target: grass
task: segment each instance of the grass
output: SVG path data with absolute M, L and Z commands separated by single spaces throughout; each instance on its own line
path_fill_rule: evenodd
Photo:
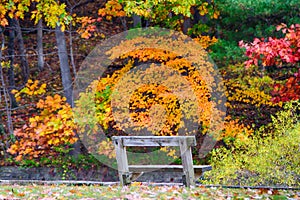
M 41 200 L 68 199 L 82 199 L 86 200 L 107 199 L 121 200 L 148 199 L 171 199 L 175 200 L 186 199 L 243 199 L 300 199 L 300 190 L 282 190 L 260 189 L 230 189 L 211 187 L 213 188 L 207 188 L 203 186 L 198 186 L 191 189 L 179 186 L 157 186 L 145 185 L 137 182 L 130 185 L 132 186 L 121 187 L 117 185 L 104 186 L 96 185 L 85 186 L 51 185 L 37 185 L 33 184 L 29 185 L 0 185 L 0 199 L 37 199 Z

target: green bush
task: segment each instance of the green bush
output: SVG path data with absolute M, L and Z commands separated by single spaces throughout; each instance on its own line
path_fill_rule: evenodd
M 270 35 L 274 35 L 275 30 L 275 26 L 281 23 L 285 23 L 289 25 L 300 22 L 299 12 L 300 4 L 298 0 L 278 0 L 280 1 L 260 0 L 215 0 L 215 3 L 220 11 L 221 15 L 218 22 L 221 38 L 232 41 L 246 40 L 251 41 L 256 37 L 266 37 Z
M 232 41 L 228 41 L 220 39 L 218 39 L 218 42 L 217 42 L 210 47 L 208 48 L 212 51 L 209 54 L 214 61 L 217 65 L 218 67 L 222 67 L 226 66 L 230 64 L 235 64 L 240 63 L 246 60 L 246 58 L 244 55 L 244 50 L 238 46 L 238 42 Z
M 253 136 L 243 141 L 237 139 L 228 149 L 224 147 L 216 149 L 212 152 L 211 163 L 213 170 L 205 174 L 205 183 L 214 184 L 239 185 L 246 185 L 257 186 L 262 185 L 285 186 L 300 186 L 300 145 L 300 127 L 299 114 L 300 102 L 291 102 L 286 104 L 283 111 L 281 111 L 274 116 L 271 124 L 261 129 Z M 262 137 L 261 132 L 265 132 L 268 128 L 272 134 Z
M 210 54 L 212 58 L 220 68 L 221 67 L 242 62 L 245 60 L 243 49 L 239 49 L 238 42 L 242 40 L 250 42 L 255 38 L 266 38 L 270 36 L 277 37 L 281 37 L 283 36 L 281 32 L 276 31 L 276 26 L 282 23 L 284 23 L 288 25 L 300 23 L 300 18 L 299 14 L 300 10 L 300 4 L 298 0 L 284 0 L 279 1 L 261 0 L 214 0 L 217 9 L 221 12 L 219 18 L 215 20 L 209 20 L 207 24 L 202 24 L 192 27 L 196 30 L 198 26 L 202 28 L 197 32 L 210 32 L 217 36 L 218 42 L 210 48 L 211 52 Z

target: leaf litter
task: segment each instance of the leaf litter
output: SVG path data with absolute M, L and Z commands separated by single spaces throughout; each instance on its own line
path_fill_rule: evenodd
M 296 200 L 300 199 L 300 191 L 294 190 L 250 189 L 237 189 L 219 188 L 215 187 L 207 188 L 203 186 L 199 186 L 188 188 L 176 185 L 170 186 L 157 186 L 139 183 L 135 183 L 130 186 L 121 187 L 118 185 L 102 186 L 98 185 L 82 186 L 52 185 L 1 185 L 0 190 L 0 199 L 25 199 L 29 200 L 33 199 L 44 200 L 65 200 L 70 199 L 93 200 L 99 199 L 124 200 L 149 200 L 153 199 L 178 200 L 214 199 L 223 200 L 236 199 L 283 199 Z

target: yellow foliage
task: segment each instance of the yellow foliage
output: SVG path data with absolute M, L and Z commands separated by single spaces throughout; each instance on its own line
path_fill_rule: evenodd
M 220 14 L 221 13 L 217 10 L 215 10 L 212 17 L 210 18 L 217 19 L 218 19 L 218 18 Z
M 103 17 L 105 16 L 107 20 L 111 20 L 113 16 L 114 17 L 123 17 L 127 15 L 123 9 L 122 5 L 116 0 L 110 0 L 105 4 L 105 8 L 102 8 L 98 10 L 98 15 Z
M 32 81 L 34 80 L 29 79 L 24 88 L 19 91 L 15 90 L 10 91 L 14 94 L 17 101 L 21 101 L 22 97 L 25 96 L 29 96 L 29 97 L 41 95 L 45 94 L 46 90 L 46 84 L 39 85 L 39 81 L 38 80 Z
M 77 138 L 73 130 L 76 128 L 73 118 L 72 108 L 66 102 L 66 98 L 57 94 L 52 97 L 48 96 L 44 99 L 40 99 L 36 106 L 38 108 L 42 111 L 36 116 L 29 118 L 29 125 L 24 125 L 21 129 L 17 129 L 13 134 L 19 139 L 7 150 L 12 154 L 18 154 L 16 159 L 20 161 L 23 157 L 27 157 L 30 159 L 35 158 L 39 156 L 43 156 L 56 155 L 58 154 L 53 147 L 57 147 L 63 145 L 72 144 L 76 142 Z M 20 91 L 16 93 L 16 95 L 22 93 L 28 95 L 36 95 L 45 92 L 46 84 L 42 84 L 41 86 L 38 86 L 38 81 L 29 80 L 25 88 Z
M 140 62 L 145 62 L 149 60 L 151 60 L 159 62 L 164 62 L 175 59 L 177 56 L 175 53 L 169 52 L 168 53 L 162 50 L 160 50 L 152 48 L 149 48 L 145 49 L 138 49 L 134 51 L 130 51 L 129 53 L 124 54 L 119 58 L 124 59 L 129 57 L 135 59 L 139 59 Z
M 189 124 L 184 124 L 187 120 L 182 119 L 191 119 L 194 123 L 198 125 L 202 124 L 202 133 L 206 134 L 209 129 L 219 130 L 223 124 L 219 122 L 224 114 L 217 109 L 216 103 L 211 98 L 210 90 L 214 89 L 219 90 L 212 75 L 214 73 L 213 64 L 206 60 L 207 53 L 194 41 L 187 41 L 186 36 L 180 35 L 180 37 L 174 46 L 168 44 L 174 42 L 172 38 L 142 37 L 136 37 L 131 40 L 125 41 L 106 52 L 110 59 L 115 61 L 123 67 L 117 70 L 108 70 L 106 74 L 97 81 L 92 83 L 90 89 L 85 93 L 93 93 L 90 95 L 86 94 L 79 99 L 77 106 L 87 108 L 88 101 L 86 97 L 92 98 L 93 108 L 89 108 L 91 113 L 95 113 L 90 122 L 96 118 L 98 119 L 94 124 L 101 125 L 104 130 L 104 134 L 111 136 L 111 134 L 130 134 L 133 132 L 127 132 L 126 128 L 130 128 L 134 131 L 138 128 L 137 130 L 148 130 L 156 135 L 177 135 L 182 130 L 189 134 Z M 126 104 L 125 112 L 121 111 L 121 115 L 125 113 L 125 120 L 129 120 L 124 122 L 116 117 L 117 112 L 112 112 L 113 106 L 122 104 L 124 101 Z M 108 156 L 109 149 L 101 146 L 108 146 L 107 142 L 102 142 L 99 148 L 100 153 L 103 148 Z M 139 71 L 137 64 L 143 64 L 147 65 L 147 69 Z M 115 101 L 116 98 L 111 97 L 116 94 L 120 96 L 120 101 Z M 93 138 L 94 134 L 91 134 L 86 137 Z M 161 84 L 158 80 L 165 81 L 164 84 Z M 164 70 L 172 72 L 164 74 Z M 169 152 L 169 156 L 173 156 L 173 152 Z M 182 93 L 175 91 L 179 88 Z M 113 133 L 106 133 L 113 129 Z M 149 82 L 143 82 L 149 78 Z M 192 130 L 195 131 L 200 134 L 199 130 Z M 215 123 L 212 127 L 210 123 Z M 138 49 L 136 44 L 139 44 Z M 166 80 L 162 77 L 167 77 Z
M 78 17 L 76 18 L 76 22 L 81 24 L 81 27 L 78 28 L 77 31 L 81 36 L 82 38 L 87 39 L 91 37 L 93 32 L 94 37 L 95 36 L 97 35 L 96 31 L 97 29 L 95 25 L 94 24 L 96 20 L 91 17 L 83 16 L 85 17 Z
M 182 116 L 180 108 L 177 105 L 176 96 L 170 93 L 165 95 L 168 92 L 166 88 L 162 86 L 150 85 L 146 85 L 137 91 L 131 96 L 130 107 L 131 111 L 130 115 L 137 126 L 153 127 L 150 118 L 150 108 L 156 104 L 162 105 L 167 113 L 165 126 L 163 126 L 160 132 L 156 132 L 157 135 L 174 135 L 182 125 L 180 122 Z M 198 102 L 199 122 L 203 122 L 204 127 L 209 127 L 210 122 L 211 110 L 212 105 L 209 100 L 210 94 L 208 89 L 200 74 L 195 69 L 186 59 L 178 58 L 174 53 L 170 53 L 162 50 L 147 48 L 122 55 L 121 58 L 127 58 L 138 59 L 142 62 L 147 62 L 148 60 L 160 62 L 165 62 L 167 66 L 171 67 L 176 70 L 190 83 Z M 114 85 L 119 82 L 120 78 L 133 67 L 133 61 L 129 61 L 122 69 L 115 71 L 112 75 L 105 78 L 101 78 L 98 83 L 96 91 L 100 93 L 105 90 L 106 86 L 109 86 L 112 91 L 114 90 Z M 114 119 L 111 112 L 104 112 L 99 114 L 99 120 L 104 127 L 107 127 Z M 110 100 L 104 104 L 106 108 L 111 106 Z M 135 112 L 135 110 L 139 110 L 144 108 L 146 112 Z M 103 101 L 103 99 L 99 99 L 95 102 L 99 103 Z M 154 98 L 147 98 L 149 93 Z M 116 125 L 115 128 L 120 129 Z
M 199 14 L 202 16 L 206 15 L 208 12 L 207 8 L 208 4 L 209 3 L 205 2 L 201 4 L 198 9 L 199 9 Z
M 165 146 L 167 147 L 162 147 L 159 149 L 163 152 L 166 152 L 167 154 L 167 156 L 169 156 L 175 159 L 176 159 L 179 157 L 175 154 L 177 153 L 175 149 L 173 149 L 170 147 Z
M 176 104 L 178 103 L 175 95 L 169 92 L 165 86 L 159 85 L 145 85 L 144 87 L 140 87 L 131 97 L 130 106 L 131 113 L 130 114 L 132 121 L 136 123 L 136 126 L 147 127 L 151 129 L 154 134 L 159 135 L 172 135 L 172 133 L 167 127 L 175 126 L 176 128 L 172 131 L 177 132 L 178 130 L 182 115 L 178 105 Z M 156 111 L 156 113 L 151 113 L 157 104 L 162 106 L 163 110 L 165 111 L 166 115 L 162 115 L 162 113 Z M 159 122 L 163 122 L 165 119 L 165 123 L 163 127 L 161 127 Z M 142 109 L 146 111 L 137 111 Z M 164 117 L 161 119 L 159 118 Z M 162 111 L 162 109 L 159 110 Z
M 60 4 L 59 1 L 53 0 L 47 0 L 43 1 L 37 0 L 2 0 L 0 7 L 0 26 L 4 26 L 8 25 L 7 17 L 11 18 L 20 19 L 24 19 L 25 14 L 30 12 L 30 9 L 34 8 L 35 10 L 31 11 L 30 19 L 35 19 L 33 23 L 37 23 L 42 17 L 47 25 L 54 28 L 58 25 L 60 26 L 62 31 L 64 31 L 66 27 L 66 24 L 68 24 L 72 18 L 66 11 L 66 5 L 63 3 Z
M 220 140 L 224 140 L 225 142 L 229 140 L 238 138 L 240 141 L 244 141 L 248 139 L 248 137 L 254 133 L 254 132 L 251 128 L 251 127 L 243 125 L 238 119 L 231 119 L 231 118 L 229 115 L 225 123 L 225 127 L 222 133 L 220 134 L 218 139 Z
M 113 17 L 122 17 L 136 15 L 149 19 L 154 23 L 159 24 L 163 24 L 167 25 L 167 27 L 178 31 L 182 31 L 183 24 L 184 22 L 184 18 L 191 18 L 195 11 L 196 8 L 202 16 L 206 15 L 212 19 L 217 19 L 219 16 L 219 11 L 217 10 L 213 1 L 209 3 L 205 2 L 185 1 L 180 0 L 164 1 L 152 1 L 147 0 L 143 1 L 127 1 L 109 0 L 105 5 L 105 7 L 98 10 L 98 14 L 100 17 L 100 19 L 104 18 L 107 20 L 112 20 Z
M 259 107 L 263 105 L 274 106 L 282 106 L 282 104 L 280 103 L 276 104 L 271 101 L 272 96 L 262 91 L 257 87 L 251 87 L 247 85 L 242 84 L 233 79 L 234 80 L 229 80 L 225 81 L 225 84 L 228 89 L 226 93 L 227 95 L 227 100 L 230 102 L 239 102 L 247 104 L 251 104 L 256 106 Z M 235 104 L 233 103 L 231 104 L 226 104 L 231 108 L 235 108 Z
M 107 139 L 108 140 L 104 140 L 100 142 L 99 147 L 98 153 L 104 155 L 105 155 L 109 158 L 115 158 L 116 156 L 116 154 L 114 146 L 111 140 Z
M 252 70 L 255 70 L 249 68 L 246 72 L 243 66 L 235 65 L 228 67 L 233 67 L 229 70 L 233 73 L 238 74 L 238 77 L 234 78 L 226 79 L 224 80 L 224 84 L 227 88 L 226 93 L 227 99 L 229 103 L 226 105 L 230 108 L 235 108 L 237 102 L 242 103 L 254 105 L 257 107 L 264 105 L 276 107 L 274 106 L 282 106 L 282 103 L 273 103 L 271 100 L 272 96 L 269 93 L 271 86 L 275 84 L 274 80 L 267 76 L 262 77 L 253 75 L 253 73 L 258 73 Z M 236 76 L 228 74 L 224 74 L 225 76 Z
M 194 39 L 194 40 L 200 44 L 204 49 L 206 49 L 210 46 L 212 45 L 218 41 L 216 37 L 215 39 L 214 35 L 212 38 L 209 36 L 200 36 Z

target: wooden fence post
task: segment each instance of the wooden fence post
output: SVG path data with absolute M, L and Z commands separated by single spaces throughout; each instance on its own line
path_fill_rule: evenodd
M 130 176 L 127 157 L 126 151 L 126 147 L 123 144 L 123 140 L 120 138 L 116 139 L 115 137 L 114 140 L 113 140 L 116 151 L 116 158 L 118 167 L 118 171 L 119 175 L 120 183 L 122 186 L 130 184 Z
M 187 138 L 181 138 L 180 141 L 180 149 L 182 161 L 184 175 L 186 179 L 185 183 L 187 187 L 194 186 L 195 184 L 195 179 L 194 172 L 192 155 L 191 148 L 187 141 Z

